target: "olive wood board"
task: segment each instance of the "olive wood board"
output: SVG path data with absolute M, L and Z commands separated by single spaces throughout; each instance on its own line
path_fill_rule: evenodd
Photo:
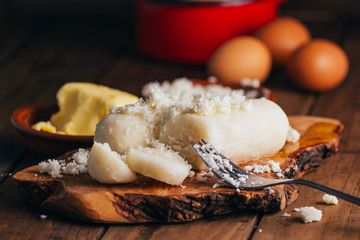
M 139 177 L 135 182 L 128 184 L 105 185 L 97 182 L 88 175 L 72 176 L 66 175 L 62 178 L 52 178 L 48 175 L 40 173 L 37 164 L 18 172 L 14 176 L 18 183 L 20 193 L 28 201 L 43 208 L 60 214 L 87 221 L 109 223 L 185 222 L 243 210 L 252 210 L 265 212 L 282 210 L 298 198 L 298 188 L 294 185 L 280 185 L 262 190 L 243 190 L 239 192 L 235 189 L 226 186 L 214 188 L 213 186 L 218 180 L 213 177 L 207 177 L 205 182 L 200 180 L 197 173 L 193 176 L 186 179 L 181 186 L 172 186 L 144 177 Z M 343 126 L 340 121 L 333 119 L 309 116 L 289 116 L 290 125 L 301 133 L 300 141 L 293 143 L 287 143 L 279 153 L 270 157 L 256 160 L 256 164 L 266 164 L 271 159 L 279 163 L 286 178 L 299 178 L 307 172 L 322 164 L 323 160 L 337 152 L 341 133 Z M 277 178 L 274 173 L 265 173 L 260 175 L 273 178 Z M 58 158 L 65 159 L 73 154 L 74 150 Z

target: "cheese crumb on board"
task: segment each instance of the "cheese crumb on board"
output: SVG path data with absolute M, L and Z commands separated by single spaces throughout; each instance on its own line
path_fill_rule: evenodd
M 287 141 L 289 142 L 293 142 L 293 143 L 298 141 L 300 138 L 300 134 L 297 130 L 293 129 L 290 125 L 288 130 Z
M 81 148 L 79 149 L 78 150 L 78 151 L 73 154 L 72 157 L 75 161 L 78 164 L 86 166 L 88 164 L 89 152 L 88 150 Z
M 323 196 L 323 200 L 326 204 L 331 205 L 336 205 L 338 204 L 338 200 L 335 196 L 327 194 L 324 194 Z
M 265 190 L 266 188 L 269 192 L 271 194 L 275 192 L 275 190 L 274 190 L 270 187 L 266 187 Z
M 46 163 L 46 161 L 42 162 L 39 163 L 39 167 L 40 173 L 47 173 L 53 177 L 54 178 L 59 178 L 63 176 L 62 173 L 63 162 L 61 162 L 58 160 L 53 160 L 49 159 Z
M 322 211 L 317 209 L 313 207 L 301 207 L 300 209 L 300 213 L 301 219 L 302 219 L 304 223 L 310 223 L 316 221 L 320 221 L 322 217 Z
M 63 177 L 63 174 L 72 175 L 78 175 L 83 174 L 88 172 L 87 162 L 89 154 L 89 151 L 81 148 L 79 150 L 70 157 L 71 162 L 66 163 L 66 161 L 64 160 L 48 159 L 47 161 L 43 161 L 38 164 L 40 173 L 46 173 L 53 177 L 54 178 L 59 178 Z
M 206 182 L 210 179 L 211 179 L 215 176 L 212 172 L 208 170 L 205 170 L 201 172 L 196 175 L 196 177 L 197 181 L 202 182 Z
M 251 172 L 259 174 L 272 172 L 276 173 L 276 176 L 280 177 L 284 177 L 282 170 L 280 166 L 280 163 L 273 160 L 269 160 L 267 165 L 262 165 L 255 164 L 251 165 L 245 165 L 243 169 L 248 172 Z
M 284 217 L 290 217 L 292 215 L 288 213 L 285 213 L 281 216 Z

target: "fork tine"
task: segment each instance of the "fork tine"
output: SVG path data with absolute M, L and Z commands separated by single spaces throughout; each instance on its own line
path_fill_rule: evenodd
M 193 145 L 194 149 L 209 169 L 211 171 L 221 180 L 237 188 L 241 187 L 241 184 L 245 184 L 249 174 L 241 169 L 220 153 L 210 144 L 204 139 L 198 142 L 197 146 Z

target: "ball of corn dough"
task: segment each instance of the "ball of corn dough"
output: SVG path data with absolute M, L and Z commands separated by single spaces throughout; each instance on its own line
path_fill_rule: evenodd
M 129 148 L 135 148 L 147 145 L 146 141 L 151 138 L 152 133 L 152 129 L 148 122 L 140 116 L 136 115 L 132 115 L 118 114 L 114 113 L 108 115 L 100 121 L 97 125 L 94 138 L 94 141 L 101 143 L 108 143 L 111 149 L 116 152 L 120 154 L 124 154 Z

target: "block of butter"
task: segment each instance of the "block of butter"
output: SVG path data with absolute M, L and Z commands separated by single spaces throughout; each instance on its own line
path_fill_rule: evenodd
M 138 97 L 126 92 L 104 86 L 91 83 L 81 82 L 69 82 L 62 86 L 57 93 L 57 100 L 59 108 L 59 111 L 51 116 L 50 123 L 55 127 L 57 132 L 59 132 L 70 135 L 94 135 L 96 124 L 109 113 L 111 107 L 117 106 L 121 106 L 134 103 L 138 101 Z M 52 129 L 48 127 L 44 128 L 44 122 L 33 125 L 36 128 L 40 128 L 41 130 Z

